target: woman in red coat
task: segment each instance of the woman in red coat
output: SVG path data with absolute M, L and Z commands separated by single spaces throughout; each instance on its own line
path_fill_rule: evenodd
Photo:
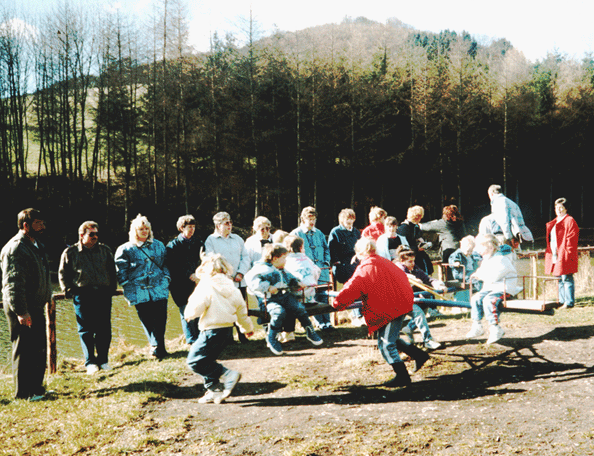
M 559 302 L 563 303 L 562 308 L 574 308 L 575 300 L 574 274 L 578 271 L 578 247 L 579 229 L 575 220 L 567 214 L 567 202 L 565 198 L 560 198 L 555 201 L 555 210 L 557 217 L 546 224 L 546 234 L 547 246 L 545 254 L 545 273 L 559 277 L 558 291 L 559 295 Z
M 339 310 L 344 309 L 358 299 L 363 301 L 362 312 L 370 333 L 377 331 L 378 348 L 383 357 L 392 367 L 396 375 L 393 379 L 382 385 L 389 387 L 408 386 L 411 382 L 410 377 L 404 364 L 399 355 L 399 350 L 409 355 L 415 362 L 415 372 L 430 358 L 427 354 L 415 346 L 402 341 L 399 336 L 404 317 L 411 312 L 414 298 L 412 288 L 405 274 L 391 262 L 376 254 L 376 246 L 374 241 L 368 238 L 361 238 L 355 245 L 355 252 L 360 263 L 353 275 L 333 301 L 332 306 Z

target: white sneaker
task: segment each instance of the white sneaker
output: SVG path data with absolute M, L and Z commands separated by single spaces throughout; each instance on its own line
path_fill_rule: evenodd
M 403 326 L 401 329 L 401 333 L 407 337 L 409 341 L 410 344 L 413 345 L 415 344 L 414 337 L 412 330 L 407 326 Z
M 471 338 L 478 337 L 484 334 L 484 331 L 481 324 L 479 323 L 473 323 L 473 324 L 470 331 L 466 334 L 466 338 Z
M 229 396 L 241 377 L 241 373 L 233 370 L 227 370 L 220 378 L 220 382 L 224 385 L 224 389 L 222 395 L 223 400 Z
M 490 332 L 488 340 L 487 340 L 486 344 L 492 344 L 496 342 L 501 339 L 504 335 L 505 333 L 503 329 L 498 325 L 491 325 L 490 328 Z
M 295 333 L 293 332 L 286 332 L 282 331 L 284 332 L 278 334 L 277 336 L 277 340 L 282 344 L 296 340 L 295 339 Z
M 433 350 L 440 348 L 442 344 L 438 342 L 431 339 L 424 343 L 424 347 L 428 349 Z
M 223 391 L 217 390 L 207 390 L 206 394 L 197 401 L 202 404 L 208 403 L 212 403 L 219 404 L 224 400 L 223 394 Z
M 86 370 L 88 375 L 93 375 L 100 371 L 99 367 L 95 364 L 90 364 L 86 366 Z
M 105 364 L 101 364 L 100 368 L 101 370 L 105 370 L 107 371 L 112 370 L 112 367 L 107 363 L 103 363 Z
M 353 326 L 360 327 L 365 325 L 366 323 L 364 317 L 359 317 L 357 318 L 353 318 L 351 324 L 352 322 Z

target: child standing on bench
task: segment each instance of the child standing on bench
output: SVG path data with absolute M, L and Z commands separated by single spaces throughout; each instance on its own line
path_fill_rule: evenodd
M 247 337 L 253 336 L 253 327 L 251 319 L 247 316 L 247 309 L 241 293 L 230 278 L 233 273 L 233 267 L 219 254 L 211 254 L 204 257 L 202 263 L 195 272 L 199 282 L 194 291 L 190 296 L 184 312 L 184 318 L 188 322 L 199 317 L 199 337 L 192 345 L 188 353 L 187 362 L 192 370 L 203 377 L 206 394 L 199 399 L 199 403 L 219 403 L 229 396 L 241 377 L 241 373 L 226 368 L 216 361 L 226 346 L 233 338 L 233 326 L 237 322 Z
M 499 242 L 493 234 L 477 235 L 475 242 L 475 250 L 482 256 L 483 260 L 480 267 L 470 276 L 470 280 L 480 280 L 483 284 L 480 292 L 473 295 L 471 299 L 471 309 L 472 327 L 466 337 L 471 338 L 480 336 L 484 334 L 481 322 L 484 315 L 490 326 L 490 331 L 487 344 L 495 343 L 503 337 L 504 331 L 499 324 L 499 304 L 504 295 L 513 296 L 520 292 L 522 288 L 517 285 L 517 273 L 509 255 L 504 255 L 499 246 Z
M 270 317 L 269 329 L 266 338 L 267 347 L 276 355 L 283 355 L 283 349 L 277 337 L 282 328 L 283 323 L 288 314 L 293 318 L 297 318 L 305 330 L 306 337 L 313 345 L 320 345 L 324 342 L 315 331 L 303 304 L 297 300 L 292 291 L 300 290 L 305 286 L 292 274 L 284 270 L 288 254 L 288 250 L 280 244 L 270 244 L 263 247 L 262 256 L 262 261 L 258 262 L 246 275 L 246 281 L 251 292 L 262 299 L 266 299 L 266 309 Z

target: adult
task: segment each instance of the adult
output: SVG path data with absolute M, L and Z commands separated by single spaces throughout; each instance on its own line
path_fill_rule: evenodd
M 384 223 L 387 213 L 384 209 L 375 206 L 370 209 L 369 217 L 370 223 L 363 231 L 361 236 L 366 237 L 376 241 L 380 235 L 384 234 L 385 230 Z
M 573 308 L 575 304 L 575 288 L 573 275 L 578 271 L 578 250 L 579 228 L 574 218 L 568 215 L 567 206 L 567 200 L 564 198 L 560 198 L 555 201 L 555 212 L 557 217 L 546 224 L 546 235 L 547 245 L 545 253 L 545 273 L 558 277 L 558 288 L 559 302 L 563 303 L 562 308 Z
M 415 254 L 415 264 L 428 275 L 432 274 L 434 269 L 431 261 L 425 249 L 431 247 L 431 243 L 426 243 L 422 237 L 422 232 L 419 225 L 420 222 L 424 216 L 424 211 L 423 207 L 417 205 L 408 208 L 406 220 L 398 227 L 397 234 L 405 238 L 408 245 L 413 251 Z
M 17 217 L 18 232 L 3 248 L 0 253 L 0 258 L 2 273 L 2 284 L 3 306 L 7 319 L 12 347 L 12 370 L 15 389 L 15 398 L 28 399 L 32 401 L 42 400 L 45 396 L 45 389 L 43 385 L 47 358 L 47 347 L 45 307 L 52 297 L 48 262 L 44 246 L 39 240 L 45 229 L 44 219 L 40 211 L 30 208 L 20 212 Z
M 150 345 L 150 355 L 160 360 L 168 355 L 165 345 L 165 336 L 170 277 L 169 272 L 165 264 L 166 250 L 162 242 L 154 238 L 150 222 L 145 216 L 139 215 L 131 222 L 128 242 L 118 247 L 115 256 L 115 260 L 118 280 L 124 291 L 124 296 L 130 305 L 134 306 Z
M 167 244 L 165 263 L 170 273 L 171 281 L 169 288 L 173 299 L 179 309 L 183 333 L 187 344 L 192 344 L 198 339 L 199 333 L 198 325 L 199 319 L 188 321 L 184 318 L 184 313 L 189 297 L 194 290 L 198 281 L 195 272 L 201 261 L 201 254 L 204 249 L 204 243 L 195 235 L 196 221 L 192 215 L 183 215 L 177 221 L 176 226 L 179 232 L 178 236 Z
M 517 204 L 502 194 L 500 185 L 494 184 L 488 188 L 488 194 L 491 204 L 491 214 L 494 220 L 501 230 L 502 234 L 498 239 L 503 243 L 516 247 L 519 242 L 526 241 L 534 241 L 531 231 L 526 227 L 522 213 Z
M 397 234 L 398 224 L 396 217 L 390 216 L 384 220 L 385 229 L 385 233 L 383 234 L 377 239 L 376 244 L 377 254 L 391 261 L 398 260 L 396 253 L 396 249 L 401 245 L 408 245 L 406 238 Z
M 262 247 L 267 244 L 272 243 L 271 228 L 271 223 L 269 219 L 263 216 L 260 216 L 253 220 L 253 235 L 248 238 L 245 242 L 245 247 L 249 258 L 250 268 L 258 261 L 261 259 L 262 251 Z
M 111 322 L 112 297 L 116 290 L 117 284 L 114 257 L 111 249 L 104 244 L 99 242 L 99 225 L 93 221 L 86 221 L 80 225 L 78 231 L 79 239 L 77 243 L 65 249 L 62 254 L 58 274 L 60 286 L 67 298 L 72 298 L 77 323 L 78 333 L 82 347 L 86 370 L 88 374 L 94 374 L 101 370 L 110 370 L 108 355 L 112 337 Z
M 393 369 L 396 375 L 393 379 L 383 385 L 389 387 L 408 386 L 411 380 L 405 365 L 399 355 L 399 350 L 407 354 L 415 361 L 417 371 L 429 359 L 428 355 L 420 349 L 401 340 L 399 336 L 404 318 L 412 309 L 414 295 L 405 274 L 394 264 L 376 254 L 375 242 L 368 238 L 363 238 L 357 242 L 355 249 L 361 264 L 333 301 L 332 306 L 339 310 L 343 309 L 363 297 L 362 311 L 368 327 L 370 335 L 377 331 L 377 338 L 378 348 L 383 358 Z
M 300 216 L 301 224 L 298 228 L 294 229 L 290 234 L 301 237 L 304 241 L 304 247 L 305 253 L 321 270 L 319 285 L 330 284 L 330 275 L 329 271 L 330 263 L 330 253 L 327 241 L 325 235 L 318 229 L 315 226 L 317 218 L 317 213 L 315 207 L 309 206 L 303 209 Z M 330 320 L 330 314 L 322 314 L 314 316 L 318 328 L 322 330 L 329 330 L 333 329 Z M 318 289 L 315 298 L 317 302 L 327 303 L 328 299 L 327 290 Z
M 339 213 L 338 217 L 339 225 L 333 228 L 330 233 L 328 239 L 328 243 L 334 279 L 339 283 L 343 284 L 347 282 L 353 274 L 358 264 L 356 259 L 354 247 L 357 241 L 361 238 L 361 234 L 358 229 L 353 226 L 356 219 L 356 215 L 353 209 L 345 208 Z M 352 322 L 357 326 L 361 326 L 365 324 L 360 309 L 353 309 L 352 314 Z
M 450 255 L 460 247 L 460 241 L 465 235 L 465 228 L 463 219 L 456 205 L 444 206 L 442 213 L 442 218 L 428 222 L 419 224 L 420 229 L 424 232 L 430 232 L 437 233 L 440 244 L 440 252 L 442 256 L 442 263 L 447 263 Z
M 226 212 L 219 212 L 213 216 L 213 221 L 215 228 L 214 233 L 207 237 L 205 244 L 205 250 L 206 254 L 219 254 L 231 265 L 234 272 L 232 279 L 236 287 L 238 287 L 244 299 L 247 300 L 247 292 L 244 277 L 250 268 L 250 260 L 243 239 L 232 232 L 233 225 L 230 215 Z M 248 340 L 237 326 L 238 340 L 245 344 Z

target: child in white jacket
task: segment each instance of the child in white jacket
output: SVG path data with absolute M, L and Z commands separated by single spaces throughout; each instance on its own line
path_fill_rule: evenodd
M 216 361 L 224 349 L 233 337 L 233 325 L 237 322 L 247 337 L 253 336 L 253 324 L 247 313 L 247 308 L 242 296 L 230 277 L 234 271 L 231 265 L 219 254 L 212 254 L 204 257 L 201 265 L 196 271 L 196 275 L 200 281 L 189 299 L 183 316 L 187 322 L 199 317 L 199 337 L 192 345 L 188 354 L 187 363 L 192 370 L 204 378 L 204 384 L 207 391 L 205 395 L 199 399 L 199 403 L 219 403 L 229 396 L 241 377 L 239 372 L 227 369 Z
M 520 292 L 522 288 L 517 285 L 517 273 L 509 254 L 505 256 L 499 247 L 499 242 L 493 234 L 477 235 L 475 249 L 483 258 L 481 265 L 470 277 L 471 282 L 475 280 L 483 281 L 481 291 L 473 295 L 471 301 L 471 316 L 473 323 L 467 338 L 477 337 L 484 334 L 481 321 L 484 314 L 490 326 L 490 331 L 487 344 L 492 344 L 503 337 L 504 331 L 499 325 L 499 304 L 504 295 L 513 296 Z

